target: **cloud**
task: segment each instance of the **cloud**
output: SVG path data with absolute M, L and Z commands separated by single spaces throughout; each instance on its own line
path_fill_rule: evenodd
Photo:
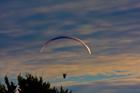
M 128 75 L 133 76 L 138 76 L 139 66 L 139 55 L 135 54 L 127 54 L 107 56 L 95 56 L 90 57 L 82 55 L 77 56 L 73 54 L 65 53 L 65 55 L 68 54 L 70 55 L 64 56 L 62 55 L 63 60 L 62 61 L 60 57 L 53 58 L 52 54 L 51 54 L 47 56 L 44 55 L 40 56 L 40 54 L 29 55 L 19 56 L 18 58 L 12 57 L 8 57 L 0 61 L 1 63 L 1 67 L 0 73 L 8 73 L 13 75 L 14 74 L 29 72 L 34 74 L 41 75 L 43 74 L 43 77 L 48 78 L 53 77 L 54 79 L 62 73 L 68 73 L 70 77 L 75 76 L 87 76 L 85 75 L 94 76 L 92 77 L 97 76 L 99 75 L 100 79 L 109 79 L 126 76 Z M 87 81 L 85 77 L 84 82 L 86 82 Z M 98 78 L 94 80 L 96 81 L 97 79 L 98 81 Z M 94 79 L 94 78 L 92 79 L 93 81 Z M 110 78 L 107 77 L 109 76 Z M 70 81 L 73 82 L 75 81 Z M 81 70 L 82 68 L 82 72 Z
M 103 81 L 93 82 L 89 84 L 79 85 L 72 86 L 70 87 L 74 92 L 79 93 L 85 93 L 89 92 L 100 93 L 119 93 L 117 92 L 122 93 L 139 93 L 140 91 L 139 86 L 140 86 L 139 82 L 140 83 L 139 79 L 137 79 L 134 77 L 128 77 L 130 78 L 125 78 L 114 80 L 107 81 Z

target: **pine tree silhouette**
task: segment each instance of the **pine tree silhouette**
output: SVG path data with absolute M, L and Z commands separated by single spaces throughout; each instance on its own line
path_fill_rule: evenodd
M 4 78 L 6 86 L 1 84 L 0 85 L 0 93 L 15 93 L 15 92 L 18 86 L 20 89 L 18 89 L 19 93 L 71 93 L 73 92 L 67 89 L 64 89 L 61 85 L 61 88 L 60 89 L 55 87 L 51 87 L 51 84 L 48 82 L 43 81 L 42 77 L 40 77 L 34 76 L 30 74 L 26 74 L 25 76 L 21 76 L 21 74 L 17 76 L 18 85 L 15 85 L 11 80 L 11 83 L 6 75 L 5 78 Z

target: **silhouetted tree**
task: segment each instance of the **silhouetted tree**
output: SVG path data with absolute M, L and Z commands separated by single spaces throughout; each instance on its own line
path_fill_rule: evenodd
M 15 90 L 17 86 L 12 82 L 9 82 L 9 80 L 7 76 L 6 75 L 4 79 L 7 87 L 6 93 L 15 93 Z
M 50 83 L 43 82 L 43 81 L 42 77 L 37 78 L 36 76 L 32 76 L 31 74 L 26 74 L 26 77 L 25 78 L 20 75 L 18 77 L 18 84 L 20 88 L 22 91 L 19 92 L 24 93 L 47 93 L 45 92 L 49 93 L 50 87 Z
M 55 87 L 51 88 L 50 85 L 50 83 L 48 82 L 44 82 L 42 78 L 42 77 L 33 76 L 30 74 L 26 74 L 26 76 L 24 77 L 20 75 L 18 77 L 18 84 L 21 90 L 20 93 L 70 93 L 72 92 L 67 89 L 66 90 L 61 87 L 60 91 L 56 88 Z
M 18 81 L 18 85 L 15 85 L 11 80 L 11 83 L 6 75 L 5 78 L 4 78 L 6 86 L 5 86 L 1 84 L 0 85 L 0 93 L 15 93 L 15 92 L 18 86 L 20 88 L 19 91 L 18 89 L 19 93 L 71 93 L 71 91 L 67 89 L 65 89 L 61 86 L 60 90 L 59 88 L 51 87 L 50 83 L 48 82 L 43 81 L 42 77 L 40 77 L 34 76 L 30 74 L 26 74 L 25 76 L 18 75 L 17 79 Z

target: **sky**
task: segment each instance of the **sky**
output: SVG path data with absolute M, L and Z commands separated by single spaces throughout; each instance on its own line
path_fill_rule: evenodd
M 15 1 L 7 0 L 1 0 L 0 3 L 0 77 L 2 81 L 3 75 L 9 75 L 9 77 L 13 78 L 20 73 L 24 74 L 27 73 L 31 73 L 37 75 L 43 76 L 44 79 L 49 81 L 53 84 L 57 86 L 63 85 L 73 90 L 73 93 L 92 93 L 90 92 L 99 93 L 139 93 L 140 91 L 140 26 L 140 1 L 138 0 L 26 0 L 13 0 Z M 40 50 L 46 41 L 57 36 L 63 36 L 61 35 L 71 36 L 79 38 L 85 42 L 91 49 L 93 55 L 89 55 L 85 49 L 78 43 L 74 41 L 70 40 L 60 40 L 50 43 L 42 54 Z M 67 73 L 68 77 L 64 80 L 61 73 Z

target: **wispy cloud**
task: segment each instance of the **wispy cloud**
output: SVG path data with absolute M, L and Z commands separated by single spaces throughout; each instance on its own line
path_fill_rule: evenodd
M 71 88 L 74 92 L 81 93 L 93 92 L 96 93 L 119 93 L 117 92 L 122 93 L 139 93 L 140 89 L 139 88 L 140 84 L 138 83 L 140 83 L 139 79 L 137 79 L 134 77 L 130 77 L 128 78 L 123 78 L 119 80 L 118 80 L 102 81 L 90 83 L 91 84 L 80 85 L 72 86 Z

